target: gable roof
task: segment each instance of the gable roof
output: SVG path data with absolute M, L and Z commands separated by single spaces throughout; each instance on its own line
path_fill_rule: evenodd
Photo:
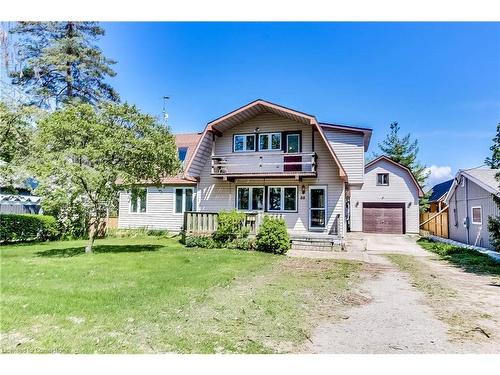
M 419 197 L 423 197 L 424 193 L 420 185 L 413 174 L 410 169 L 402 164 L 395 161 L 394 161 L 387 156 L 386 155 L 382 155 L 371 161 L 365 165 L 365 172 L 367 168 L 368 168 L 381 161 L 386 161 L 404 170 L 411 176 L 412 180 L 417 188 Z
M 448 204 L 450 200 L 460 181 L 460 177 L 463 176 L 487 191 L 492 194 L 500 196 L 500 190 L 499 186 L 500 182 L 496 178 L 496 174 L 500 173 L 500 169 L 496 169 L 484 168 L 479 167 L 465 170 L 459 170 L 454 179 L 451 188 L 446 196 L 444 201 Z
M 261 99 L 257 99 L 216 119 L 209 122 L 199 140 L 196 149 L 197 152 L 207 132 L 211 132 L 217 135 L 236 125 L 249 120 L 261 113 L 272 113 L 282 117 L 287 118 L 300 123 L 313 126 L 318 132 L 325 143 L 331 155 L 338 167 L 340 176 L 345 182 L 348 179 L 347 174 L 336 154 L 326 137 L 322 128 L 314 116 L 273 103 Z M 192 158 L 187 165 L 186 172 L 187 174 L 192 162 Z
M 429 203 L 433 202 L 437 202 L 445 198 L 448 192 L 452 185 L 454 179 L 450 179 L 450 180 L 442 182 L 433 186 L 431 189 L 431 194 L 429 198 Z

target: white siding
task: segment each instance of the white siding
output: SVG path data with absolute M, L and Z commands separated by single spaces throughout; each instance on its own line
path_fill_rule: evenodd
M 200 175 L 201 171 L 205 165 L 205 161 L 211 157 L 212 151 L 212 146 L 213 140 L 212 142 L 213 137 L 211 132 L 206 132 L 202 140 L 200 140 L 200 144 L 199 148 L 194 156 L 190 166 L 186 173 L 187 174 L 194 177 L 198 177 Z
M 363 133 L 350 132 L 333 129 L 323 128 L 325 135 L 343 167 L 348 175 L 349 184 L 356 184 L 363 183 L 364 173 L 364 137 Z
M 119 209 L 118 228 L 124 229 L 135 228 L 166 229 L 173 232 L 179 232 L 183 224 L 183 214 L 178 214 L 174 213 L 174 187 L 155 188 L 151 187 L 147 188 L 147 204 L 145 213 L 132 213 L 129 211 L 130 201 L 130 193 L 121 191 L 119 201 Z
M 467 230 L 463 223 L 468 215 L 470 219 L 469 234 L 469 242 L 470 244 L 493 249 L 489 239 L 489 234 L 487 226 L 489 216 L 499 216 L 500 212 L 494 202 L 491 194 L 470 180 L 466 179 L 466 183 L 463 188 L 461 182 L 451 197 L 449 207 L 449 238 L 463 243 L 467 243 Z M 472 223 L 471 207 L 481 206 L 482 210 L 482 225 Z M 466 203 L 465 196 L 466 187 L 468 199 Z M 455 215 L 455 208 L 457 211 Z
M 350 200 L 351 210 L 351 231 L 362 231 L 362 202 L 405 203 L 406 229 L 407 233 L 419 233 L 419 204 L 418 189 L 415 185 L 412 178 L 406 170 L 391 163 L 384 160 L 382 160 L 368 167 L 365 173 L 363 186 L 351 186 L 351 196 Z M 377 173 L 389 173 L 389 186 L 377 186 Z
M 335 225 L 337 215 L 339 215 L 339 231 L 340 235 L 345 235 L 344 210 L 345 206 L 344 193 L 344 183 L 340 178 L 338 169 L 326 146 L 316 131 L 315 136 L 315 148 L 318 155 L 318 178 L 309 178 L 299 181 L 292 179 L 277 178 L 273 179 L 267 178 L 238 179 L 234 182 L 226 182 L 211 176 L 211 162 L 207 161 L 201 173 L 198 187 L 197 204 L 199 211 L 211 211 L 230 210 L 235 208 L 235 202 L 236 186 L 250 185 L 267 186 L 298 186 L 298 213 L 283 213 L 289 229 L 295 232 L 308 232 L 309 204 L 309 185 L 326 185 L 328 198 L 327 203 L 327 211 L 328 224 L 325 233 Z M 302 185 L 306 188 L 305 194 L 301 195 Z M 218 141 L 226 136 L 216 139 Z
M 259 133 L 279 132 L 290 131 L 302 131 L 302 152 L 312 152 L 312 126 L 305 126 L 305 125 L 274 114 L 267 113 L 263 113 L 254 118 L 225 131 L 222 137 L 217 137 L 215 144 L 215 154 L 219 155 L 233 152 L 233 135 L 238 134 L 243 134 L 254 133 L 255 129 L 259 127 Z

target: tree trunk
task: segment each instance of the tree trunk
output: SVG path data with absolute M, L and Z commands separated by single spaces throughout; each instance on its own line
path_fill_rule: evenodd
M 71 63 L 69 61 L 67 62 L 66 63 L 66 77 L 65 82 L 66 80 L 67 94 L 68 98 L 74 97 L 73 96 L 73 80 Z M 74 26 L 73 22 L 68 22 L 67 27 L 67 37 L 72 38 L 74 33 Z M 73 54 L 73 49 L 72 51 L 71 45 L 67 51 L 68 56 L 69 55 Z
M 89 240 L 85 249 L 85 252 L 89 254 L 89 253 L 93 253 L 93 247 L 96 236 L 97 238 L 100 219 L 97 215 L 96 215 L 95 219 L 92 225 L 89 229 Z

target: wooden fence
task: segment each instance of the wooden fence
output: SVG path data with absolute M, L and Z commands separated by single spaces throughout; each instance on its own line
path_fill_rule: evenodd
M 432 235 L 438 236 L 444 238 L 448 238 L 448 208 L 439 213 L 433 212 L 426 212 L 420 214 L 420 229 L 428 232 Z
M 191 235 L 209 235 L 216 231 L 218 226 L 218 212 L 199 212 L 189 211 L 184 213 L 184 223 L 183 227 L 186 234 Z M 263 219 L 263 213 L 257 212 L 247 212 L 245 217 L 244 226 L 248 228 L 251 235 L 255 235 Z M 266 214 L 267 215 L 279 218 L 284 216 L 280 214 Z

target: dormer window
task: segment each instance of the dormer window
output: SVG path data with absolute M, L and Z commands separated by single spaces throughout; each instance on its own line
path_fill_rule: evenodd
M 184 162 L 187 155 L 188 149 L 188 147 L 178 147 L 178 157 L 181 162 Z
M 382 186 L 388 186 L 389 184 L 389 174 L 387 173 L 378 173 L 377 176 L 377 185 Z
M 242 152 L 255 151 L 256 145 L 256 138 L 255 134 L 242 134 L 238 135 L 234 135 L 233 142 L 233 151 L 236 152 Z

